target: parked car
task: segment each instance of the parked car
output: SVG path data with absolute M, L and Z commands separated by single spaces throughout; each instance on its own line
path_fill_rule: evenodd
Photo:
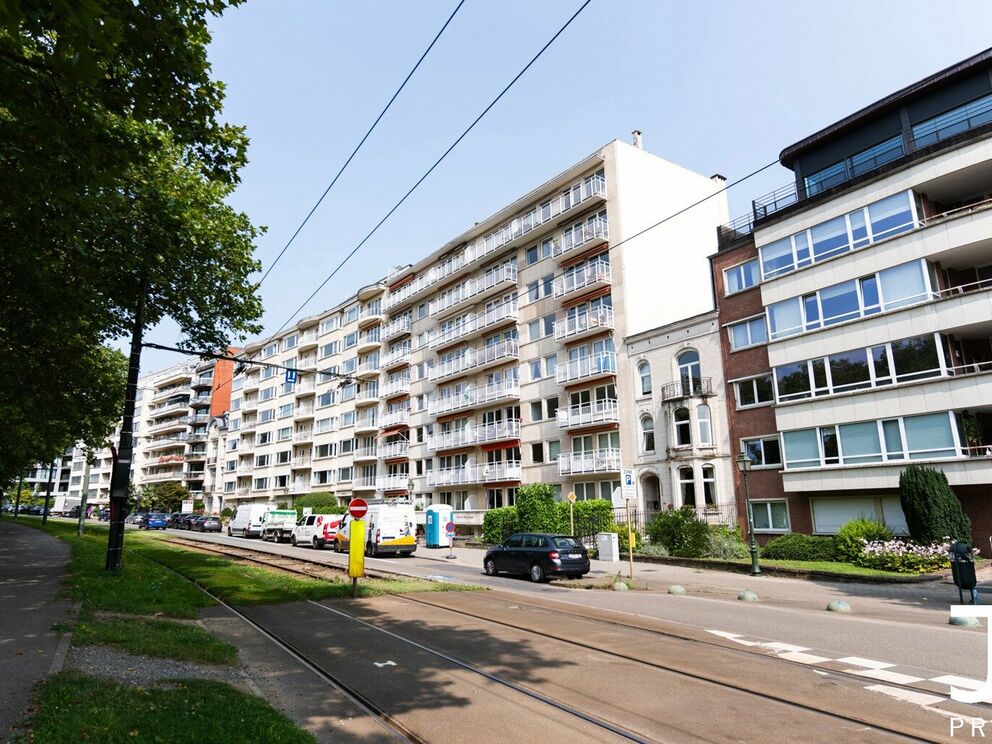
M 109 521 L 110 517 L 110 510 L 106 508 L 100 510 L 97 515 L 98 521 Z
M 130 514 L 125 518 L 125 524 L 129 523 L 141 528 L 143 525 L 148 514 L 141 512 L 138 513 Z
M 297 513 L 295 509 L 273 509 L 262 515 L 260 536 L 262 540 L 270 540 L 274 542 L 291 539 L 296 525 Z
M 220 518 L 216 516 L 199 516 L 194 522 L 192 528 L 193 529 L 200 532 L 221 532 L 222 526 Z
M 167 523 L 167 515 L 163 513 L 148 513 L 145 517 L 141 524 L 139 524 L 139 528 L 148 529 L 166 529 Z
M 179 519 L 184 515 L 180 512 L 178 512 L 167 515 L 167 527 L 175 528 L 179 526 L 178 525 Z
M 590 563 L 586 549 L 575 537 L 542 533 L 517 533 L 490 549 L 485 555 L 483 565 L 486 575 L 495 576 L 501 572 L 528 575 L 533 582 L 542 582 L 552 577 L 563 576 L 570 578 L 579 578 L 590 571 Z
M 260 536 L 262 528 L 262 517 L 270 510 L 269 506 L 262 504 L 241 504 L 237 508 L 227 527 L 227 536 L 239 535 L 245 537 Z
M 340 526 L 343 515 L 338 514 L 316 515 L 311 514 L 299 520 L 294 528 L 291 538 L 292 545 L 311 545 L 316 549 L 323 548 L 325 544 L 334 542 L 338 530 Z
M 202 515 L 194 513 L 188 513 L 190 514 L 185 514 L 180 517 L 179 525 L 179 529 L 192 530 L 195 520 Z
M 385 554 L 412 555 L 416 549 L 416 524 L 413 504 L 409 502 L 396 502 L 374 501 L 369 504 L 367 513 L 364 519 L 366 526 L 366 538 L 365 554 L 369 556 L 379 556 Z M 350 530 L 350 515 L 344 515 L 335 538 L 335 551 L 340 552 L 347 552 L 349 548 Z

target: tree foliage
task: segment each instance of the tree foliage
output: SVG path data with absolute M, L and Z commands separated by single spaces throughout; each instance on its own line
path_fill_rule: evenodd
M 518 490 L 516 496 L 516 505 L 518 516 L 518 530 L 526 532 L 559 532 L 558 510 L 556 506 L 555 491 L 553 485 L 541 483 L 534 483 L 521 486 Z
M 183 501 L 192 499 L 188 488 L 177 482 L 167 482 L 148 485 L 142 488 L 138 495 L 137 504 L 141 510 L 156 511 L 171 513 L 180 511 Z
M 666 548 L 671 556 L 696 558 L 704 556 L 709 546 L 709 525 L 699 517 L 691 506 L 685 506 L 680 509 L 665 511 L 660 513 L 646 525 L 646 532 L 651 541 Z
M 224 86 L 212 78 L 206 52 L 210 37 L 206 23 L 229 5 L 221 0 L 158 0 L 136 3 L 126 0 L 56 0 L 46 3 L 16 1 L 0 4 L 0 168 L 5 181 L 0 193 L 0 409 L 6 424 L 0 436 L 0 481 L 35 461 L 47 461 L 78 439 L 96 444 L 108 434 L 119 411 L 121 362 L 101 345 L 130 333 L 138 297 L 145 295 L 147 327 L 169 316 L 179 324 L 184 342 L 192 347 L 222 348 L 239 335 L 257 332 L 261 306 L 251 275 L 258 269 L 252 249 L 260 230 L 226 203 L 246 161 L 247 139 L 242 128 L 218 121 Z
M 948 537 L 954 540 L 971 541 L 971 522 L 964 513 L 959 500 L 953 492 L 943 472 L 930 467 L 913 464 L 905 468 L 901 474 L 899 482 L 901 504 L 912 539 L 923 545 L 941 542 Z

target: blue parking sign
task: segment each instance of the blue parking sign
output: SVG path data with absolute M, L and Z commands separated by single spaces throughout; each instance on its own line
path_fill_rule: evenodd
M 295 384 L 297 381 L 297 375 L 298 373 L 296 369 L 286 369 L 285 374 L 285 384 Z

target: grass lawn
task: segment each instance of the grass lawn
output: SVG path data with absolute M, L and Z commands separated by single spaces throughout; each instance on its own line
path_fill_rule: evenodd
M 197 626 L 170 621 L 139 618 L 95 618 L 90 615 L 80 617 L 73 630 L 72 645 L 107 645 L 135 654 L 202 663 L 221 664 L 234 664 L 237 660 L 237 651 L 235 647 L 216 638 L 204 629 Z
M 759 563 L 763 566 L 770 566 L 805 570 L 830 572 L 855 577 L 882 578 L 892 581 L 911 581 L 918 580 L 919 574 L 900 573 L 862 567 L 849 562 L 814 561 L 773 560 L 762 558 Z M 739 561 L 740 563 L 749 565 L 750 561 Z
M 315 739 L 259 698 L 218 682 L 195 680 L 177 681 L 161 688 L 137 688 L 69 672 L 63 672 L 49 679 L 35 694 L 35 713 L 27 723 L 28 730 L 14 741 L 74 744 L 78 742 L 202 742 L 241 744 L 247 740 L 262 741 L 274 744 L 291 743 L 312 744 Z

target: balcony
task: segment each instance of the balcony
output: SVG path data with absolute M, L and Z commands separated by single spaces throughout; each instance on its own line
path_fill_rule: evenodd
M 380 444 L 378 451 L 378 458 L 386 460 L 407 458 L 409 450 L 409 441 L 396 441 Z
M 462 283 L 445 291 L 436 298 L 430 301 L 428 305 L 428 313 L 432 316 L 436 315 L 469 300 L 477 302 L 492 294 L 502 291 L 507 284 L 516 284 L 518 272 L 516 265 L 508 265 L 501 266 L 494 270 L 486 272 L 482 277 L 470 278 Z
M 294 388 L 294 395 L 297 397 L 304 397 L 315 394 L 316 385 L 314 379 L 310 378 L 305 379 L 297 382 Z
M 355 462 L 361 461 L 376 460 L 379 456 L 376 444 L 375 445 L 360 447 L 354 449 L 352 455 Z
M 316 353 L 302 355 L 297 359 L 296 368 L 301 371 L 315 370 L 317 366 L 318 357 Z
M 476 349 L 469 349 L 463 354 L 435 366 L 429 370 L 428 377 L 431 382 L 461 375 L 473 370 L 480 370 L 512 360 L 518 359 L 518 342 L 514 338 L 495 344 Z
M 258 396 L 248 398 L 243 398 L 241 404 L 240 410 L 244 413 L 257 411 L 259 403 Z
M 518 399 L 520 395 L 520 385 L 518 379 L 506 379 L 499 382 L 481 387 L 468 387 L 458 395 L 451 394 L 436 398 L 428 403 L 428 413 L 432 416 L 437 416 L 456 411 L 468 409 L 508 399 Z
M 168 471 L 151 473 L 147 473 L 142 476 L 142 480 L 146 482 L 182 481 L 183 477 L 183 472 L 180 470 L 175 470 L 173 471 Z
M 373 327 L 366 331 L 359 332 L 358 341 L 356 352 L 360 354 L 368 353 L 379 349 L 381 345 L 381 336 L 379 327 Z
M 412 353 L 412 346 L 402 346 L 386 353 L 381 359 L 380 365 L 382 370 L 386 370 L 403 365 L 409 364 Z
M 312 419 L 314 416 L 314 407 L 311 403 L 307 405 L 297 405 L 295 409 L 295 417 L 297 420 Z
M 380 390 L 379 397 L 385 399 L 410 393 L 411 385 L 411 377 L 402 377 L 380 385 Z
M 187 434 L 185 438 L 187 442 L 202 442 L 208 440 L 208 434 L 205 432 L 191 432 Z
M 435 265 L 395 291 L 390 293 L 384 302 L 384 308 L 388 310 L 413 300 L 448 277 L 464 268 L 475 258 L 471 250 L 467 249 L 461 253 L 455 255 Z
M 173 437 L 158 437 L 147 440 L 144 448 L 146 452 L 183 447 L 187 441 L 186 435 L 180 434 Z
M 412 321 L 409 316 L 401 316 L 391 321 L 383 327 L 381 335 L 383 341 L 388 341 L 411 333 Z
M 620 418 L 618 401 L 614 399 L 605 399 L 560 409 L 557 412 L 557 428 L 566 430 L 605 424 L 618 424 Z
M 597 473 L 618 473 L 621 469 L 621 459 L 620 450 L 615 448 L 607 448 L 581 452 L 565 453 L 559 454 L 559 474 L 562 476 Z
M 229 452 L 229 454 L 241 456 L 251 455 L 254 449 L 254 442 L 252 438 L 239 440 L 239 444 L 238 449 Z
M 306 493 L 310 488 L 310 478 L 297 478 L 293 480 L 291 488 L 292 492 L 299 494 Z
M 294 442 L 311 442 L 313 439 L 313 429 L 307 429 L 294 432 L 293 439 Z
M 376 490 L 377 480 L 377 476 L 373 475 L 367 475 L 355 478 L 352 483 L 352 489 L 355 491 L 372 491 Z
M 376 491 L 407 491 L 410 480 L 409 474 L 389 474 L 376 477 Z
M 667 402 L 692 397 L 705 397 L 714 395 L 712 383 L 712 379 L 708 377 L 688 377 L 677 381 L 668 383 L 662 386 L 662 401 Z
M 522 473 L 520 461 L 507 462 L 468 464 L 458 467 L 435 470 L 427 474 L 428 488 L 503 482 L 521 481 Z
M 150 410 L 149 415 L 153 417 L 166 414 L 170 412 L 174 412 L 183 411 L 189 407 L 188 400 L 182 400 L 160 406 Z
M 245 432 L 251 432 L 255 430 L 258 424 L 257 419 L 253 418 L 251 419 L 242 419 L 240 426 L 240 431 Z
M 450 449 L 454 449 L 501 441 L 516 440 L 520 438 L 520 419 L 509 419 L 508 420 L 479 424 L 471 423 L 464 428 L 440 433 L 427 437 L 427 451 L 435 452 Z
M 242 387 L 242 392 L 246 394 L 251 391 L 260 389 L 260 377 L 257 373 L 252 375 L 245 375 L 244 379 L 244 383 Z
M 206 450 L 191 450 L 186 452 L 185 456 L 187 461 L 205 461 L 207 456 Z
M 377 411 L 372 409 L 362 416 L 356 416 L 354 427 L 356 433 L 369 433 L 376 432 L 379 427 Z
M 410 409 L 398 409 L 383 413 L 379 420 L 379 429 L 385 429 L 400 426 L 409 426 L 410 416 Z
M 191 385 L 177 385 L 159 389 L 154 393 L 150 402 L 154 402 L 167 399 L 173 397 L 183 395 L 187 396 L 191 394 Z
M 318 345 L 318 334 L 316 330 L 310 330 L 299 334 L 298 341 L 298 348 L 300 352 L 314 348 Z
M 155 424 L 148 427 L 147 431 L 163 433 L 167 431 L 181 431 L 186 429 L 186 425 L 181 419 L 173 418 Z
M 308 456 L 299 457 L 293 458 L 291 465 L 291 469 L 310 469 L 312 466 L 312 459 Z
M 195 415 L 186 416 L 180 419 L 182 423 L 190 425 L 208 424 L 211 417 L 207 414 L 197 414 Z
M 556 381 L 560 384 L 570 384 L 575 382 L 591 380 L 615 375 L 617 371 L 617 357 L 615 352 L 602 352 L 574 359 L 556 368 Z
M 563 319 L 554 321 L 554 336 L 556 341 L 569 341 L 576 340 L 614 329 L 615 328 L 613 307 L 603 306 L 578 314 L 569 316 Z
M 378 356 L 374 356 L 358 365 L 354 373 L 356 377 L 367 379 L 380 375 L 381 370 L 380 360 Z
M 380 392 L 378 384 L 370 384 L 366 383 L 356 394 L 355 401 L 356 406 L 372 404 L 378 404 L 380 397 Z
M 201 375 L 194 379 L 192 383 L 192 388 L 211 388 L 213 385 L 213 374 L 208 375 Z
M 488 310 L 469 317 L 451 326 L 434 328 L 428 335 L 428 347 L 434 349 L 445 346 L 460 340 L 476 336 L 491 328 L 510 322 L 516 322 L 518 318 L 518 307 L 516 297 Z
M 599 244 L 605 244 L 609 239 L 608 219 L 601 217 L 595 217 L 571 228 L 566 228 L 563 232 L 560 240 L 555 243 L 552 254 L 557 258 L 566 254 L 592 248 Z
M 568 270 L 562 275 L 554 279 L 553 296 L 557 299 L 568 297 L 581 292 L 590 292 L 612 285 L 612 270 L 609 261 L 597 260 L 596 261 L 579 265 Z
M 191 399 L 189 403 L 189 407 L 200 409 L 200 408 L 209 407 L 211 403 L 211 395 L 206 395 L 204 396 L 196 396 Z

